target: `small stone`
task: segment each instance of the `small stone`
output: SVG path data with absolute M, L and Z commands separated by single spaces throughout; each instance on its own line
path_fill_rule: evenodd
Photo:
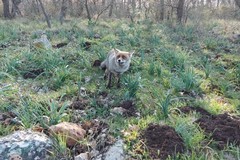
M 112 113 L 123 115 L 123 113 L 127 110 L 121 107 L 116 107 L 110 110 L 111 114 Z
M 60 134 L 66 136 L 66 140 L 67 146 L 74 146 L 78 141 L 83 139 L 86 133 L 86 132 L 81 126 L 74 123 L 67 122 L 63 122 L 56 125 L 50 126 L 50 133 L 53 134 Z
M 79 155 L 74 157 L 75 160 L 90 160 L 90 153 L 88 152 L 84 152 L 86 153 L 82 153 Z
M 106 153 L 99 155 L 95 158 L 93 159 L 96 160 L 101 160 L 104 156 L 104 160 L 125 160 L 126 158 L 124 151 L 124 147 L 123 144 L 124 146 L 123 140 L 120 139 L 116 141 L 115 144 L 114 144 L 110 147 Z

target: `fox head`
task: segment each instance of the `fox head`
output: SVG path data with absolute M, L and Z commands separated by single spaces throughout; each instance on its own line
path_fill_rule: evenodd
M 129 63 L 134 52 L 134 51 L 129 52 L 121 51 L 117 49 L 114 49 L 114 53 L 116 58 L 115 60 L 116 64 L 120 65 L 118 66 L 123 66 L 127 64 L 129 64 Z

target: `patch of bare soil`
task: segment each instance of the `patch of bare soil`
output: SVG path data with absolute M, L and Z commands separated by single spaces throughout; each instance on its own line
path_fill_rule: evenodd
M 109 125 L 104 122 L 94 119 L 95 120 L 85 121 L 82 125 L 83 129 L 87 131 L 88 139 L 91 145 L 91 148 L 97 150 L 101 152 L 102 151 L 108 147 L 106 146 L 108 146 L 114 143 L 115 139 L 109 133 Z
M 59 43 L 55 45 L 52 45 L 53 48 L 61 48 L 67 45 L 69 43 L 63 42 L 61 43 Z
M 169 155 L 173 156 L 177 154 L 177 153 L 181 153 L 184 152 L 185 148 L 184 143 L 182 139 L 176 132 L 172 127 L 165 125 L 161 126 L 161 125 L 154 124 L 150 124 L 143 132 L 141 137 L 142 137 L 150 153 L 150 155 L 152 159 L 166 159 Z
M 185 106 L 186 107 L 181 107 L 180 110 L 182 112 L 186 114 L 187 114 L 194 111 L 201 114 L 203 116 L 210 116 L 211 114 L 207 111 L 204 109 L 199 107 L 195 107 Z
M 97 67 L 101 65 L 101 61 L 99 60 L 95 60 L 93 64 L 93 67 Z
M 37 69 L 31 70 L 23 74 L 23 78 L 26 79 L 30 78 L 33 79 L 35 78 L 39 75 L 44 72 L 44 69 L 40 68 L 41 69 Z
M 118 104 L 120 105 L 116 107 L 120 107 L 124 109 L 123 115 L 127 117 L 133 116 L 137 116 L 136 112 L 137 112 L 135 104 L 132 100 L 128 100 L 124 101 L 120 104 Z
M 89 50 L 91 47 L 92 43 L 88 41 L 87 41 L 82 44 L 82 45 L 85 50 Z
M 240 118 L 238 117 L 232 116 L 226 113 L 224 114 L 215 115 L 209 116 L 204 116 L 197 120 L 196 123 L 198 123 L 200 127 L 204 130 L 206 134 L 210 135 L 216 142 L 217 140 L 217 147 L 220 149 L 224 149 L 228 142 L 233 143 L 237 145 L 240 145 Z
M 89 100 L 81 98 L 75 98 L 77 99 L 73 100 L 72 105 L 71 103 L 70 108 L 75 109 L 83 110 L 88 106 L 89 102 Z

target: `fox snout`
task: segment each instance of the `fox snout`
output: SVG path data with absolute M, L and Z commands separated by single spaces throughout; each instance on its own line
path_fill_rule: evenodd
M 118 59 L 117 62 L 119 65 L 124 65 L 125 61 L 126 60 L 120 59 Z

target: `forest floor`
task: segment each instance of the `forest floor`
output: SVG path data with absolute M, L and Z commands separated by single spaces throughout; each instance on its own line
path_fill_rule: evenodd
M 57 22 L 53 22 L 51 29 L 46 28 L 46 23 L 21 19 L 14 21 L 0 21 L 0 117 L 0 137 L 8 135 L 17 130 L 40 128 L 47 132 L 48 127 L 65 121 L 76 123 L 83 126 L 96 127 L 93 121 L 99 121 L 98 130 L 108 129 L 108 134 L 114 139 L 123 139 L 126 154 L 133 159 L 175 158 L 180 159 L 226 159 L 230 157 L 234 159 L 240 159 L 240 127 L 240 40 L 230 38 L 233 32 L 240 33 L 240 23 L 232 20 L 214 20 L 197 24 L 190 23 L 185 26 L 175 26 L 167 23 L 163 24 L 157 24 L 147 20 L 138 22 L 134 24 L 123 20 L 113 20 L 99 21 L 96 25 L 83 20 L 71 20 L 61 25 Z M 110 89 L 106 88 L 106 82 L 103 77 L 105 72 L 98 67 L 112 48 L 128 51 L 135 50 L 129 71 L 122 75 L 121 88 L 114 86 Z M 33 41 L 38 38 L 40 30 L 45 31 L 47 36 L 53 47 L 49 49 L 33 47 Z M 70 152 L 58 153 L 56 150 L 55 157 L 71 157 Z M 82 147 L 81 152 L 91 151 L 91 147 Z M 16 119 L 21 123 L 10 123 L 12 119 Z M 51 121 L 45 122 L 43 117 L 49 117 Z M 66 151 L 73 150 L 65 146 Z M 89 141 L 87 135 L 85 141 Z M 62 146 L 59 142 L 58 147 Z

